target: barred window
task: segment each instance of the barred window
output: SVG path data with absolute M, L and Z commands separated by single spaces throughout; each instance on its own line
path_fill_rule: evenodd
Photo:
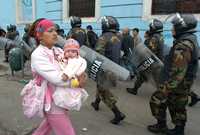
M 71 15 L 72 16 L 78 16 L 82 18 L 82 22 L 96 22 L 100 16 L 101 4 L 101 0 L 62 0 L 63 2 L 63 19 L 66 21 L 68 21 Z
M 200 0 L 152 0 L 152 7 L 151 11 L 152 15 L 165 15 L 167 14 L 179 12 L 180 13 L 200 13 Z
M 95 17 L 95 0 L 69 0 L 69 16 L 73 16 L 86 17 Z

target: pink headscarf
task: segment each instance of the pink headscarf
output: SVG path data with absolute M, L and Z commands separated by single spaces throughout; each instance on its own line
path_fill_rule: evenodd
M 47 32 L 50 27 L 54 26 L 54 24 L 51 20 L 45 19 L 41 20 L 37 25 L 35 30 L 36 32 L 36 39 L 38 40 L 41 35 L 43 32 Z

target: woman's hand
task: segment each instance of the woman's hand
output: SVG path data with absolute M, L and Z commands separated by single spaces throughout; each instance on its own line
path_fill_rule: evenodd
M 86 73 L 85 72 L 81 74 L 81 75 L 77 77 L 79 82 L 79 87 L 83 88 L 84 87 L 85 87 L 87 79 L 88 78 Z

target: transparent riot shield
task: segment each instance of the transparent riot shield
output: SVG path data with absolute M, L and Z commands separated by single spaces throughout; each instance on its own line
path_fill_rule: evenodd
M 163 67 L 164 66 L 162 61 L 148 48 L 143 44 L 141 43 L 134 48 L 132 54 L 131 63 L 133 63 L 135 67 L 135 72 L 138 73 L 143 73 L 148 80 L 148 81 L 152 83 L 152 85 L 157 86 L 158 81 L 159 83 L 160 73 Z

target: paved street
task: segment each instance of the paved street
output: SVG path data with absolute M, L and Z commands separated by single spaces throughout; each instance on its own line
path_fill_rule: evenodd
M 88 83 L 86 89 L 90 94 L 89 98 L 82 108 L 80 112 L 70 112 L 71 119 L 75 128 L 77 135 L 153 135 L 146 130 L 146 126 L 155 122 L 151 115 L 148 102 L 151 94 L 154 90 L 152 86 L 148 84 L 143 85 L 138 95 L 136 96 L 128 94 L 125 90 L 126 87 L 133 85 L 133 82 L 118 82 L 117 88 L 111 90 L 119 99 L 117 104 L 121 110 L 123 112 L 127 115 L 126 119 L 118 126 L 110 124 L 109 122 L 113 117 L 112 113 L 102 102 L 99 111 L 97 112 L 92 109 L 90 105 L 91 101 L 94 99 L 95 91 L 95 84 L 92 80 L 88 80 Z M 6 134 L 3 130 L 11 130 L 16 131 L 17 135 L 23 135 L 25 129 L 28 129 L 40 122 L 40 119 L 31 120 L 27 119 L 23 116 L 21 105 L 21 101 L 20 92 L 24 85 L 18 81 L 22 80 L 20 72 L 16 74 L 15 78 L 11 77 L 10 72 L 2 69 L 4 69 L 1 63 L 0 66 L 0 108 L 0 129 L 3 131 L 0 131 L 0 135 L 14 135 L 14 133 Z M 188 117 L 188 122 L 186 128 L 186 135 L 199 135 L 200 131 L 199 124 L 200 126 L 200 103 L 195 106 L 191 108 L 188 108 L 189 112 Z M 0 51 L 0 57 L 1 55 L 0 63 L 3 61 L 2 51 Z M 25 79 L 30 78 L 30 73 L 26 73 Z M 87 128 L 87 131 L 83 131 L 82 128 Z M 200 94 L 199 89 L 195 90 Z M 171 128 L 171 124 L 169 120 L 169 124 Z M 4 65 L 7 67 L 7 64 L 2 64 Z

